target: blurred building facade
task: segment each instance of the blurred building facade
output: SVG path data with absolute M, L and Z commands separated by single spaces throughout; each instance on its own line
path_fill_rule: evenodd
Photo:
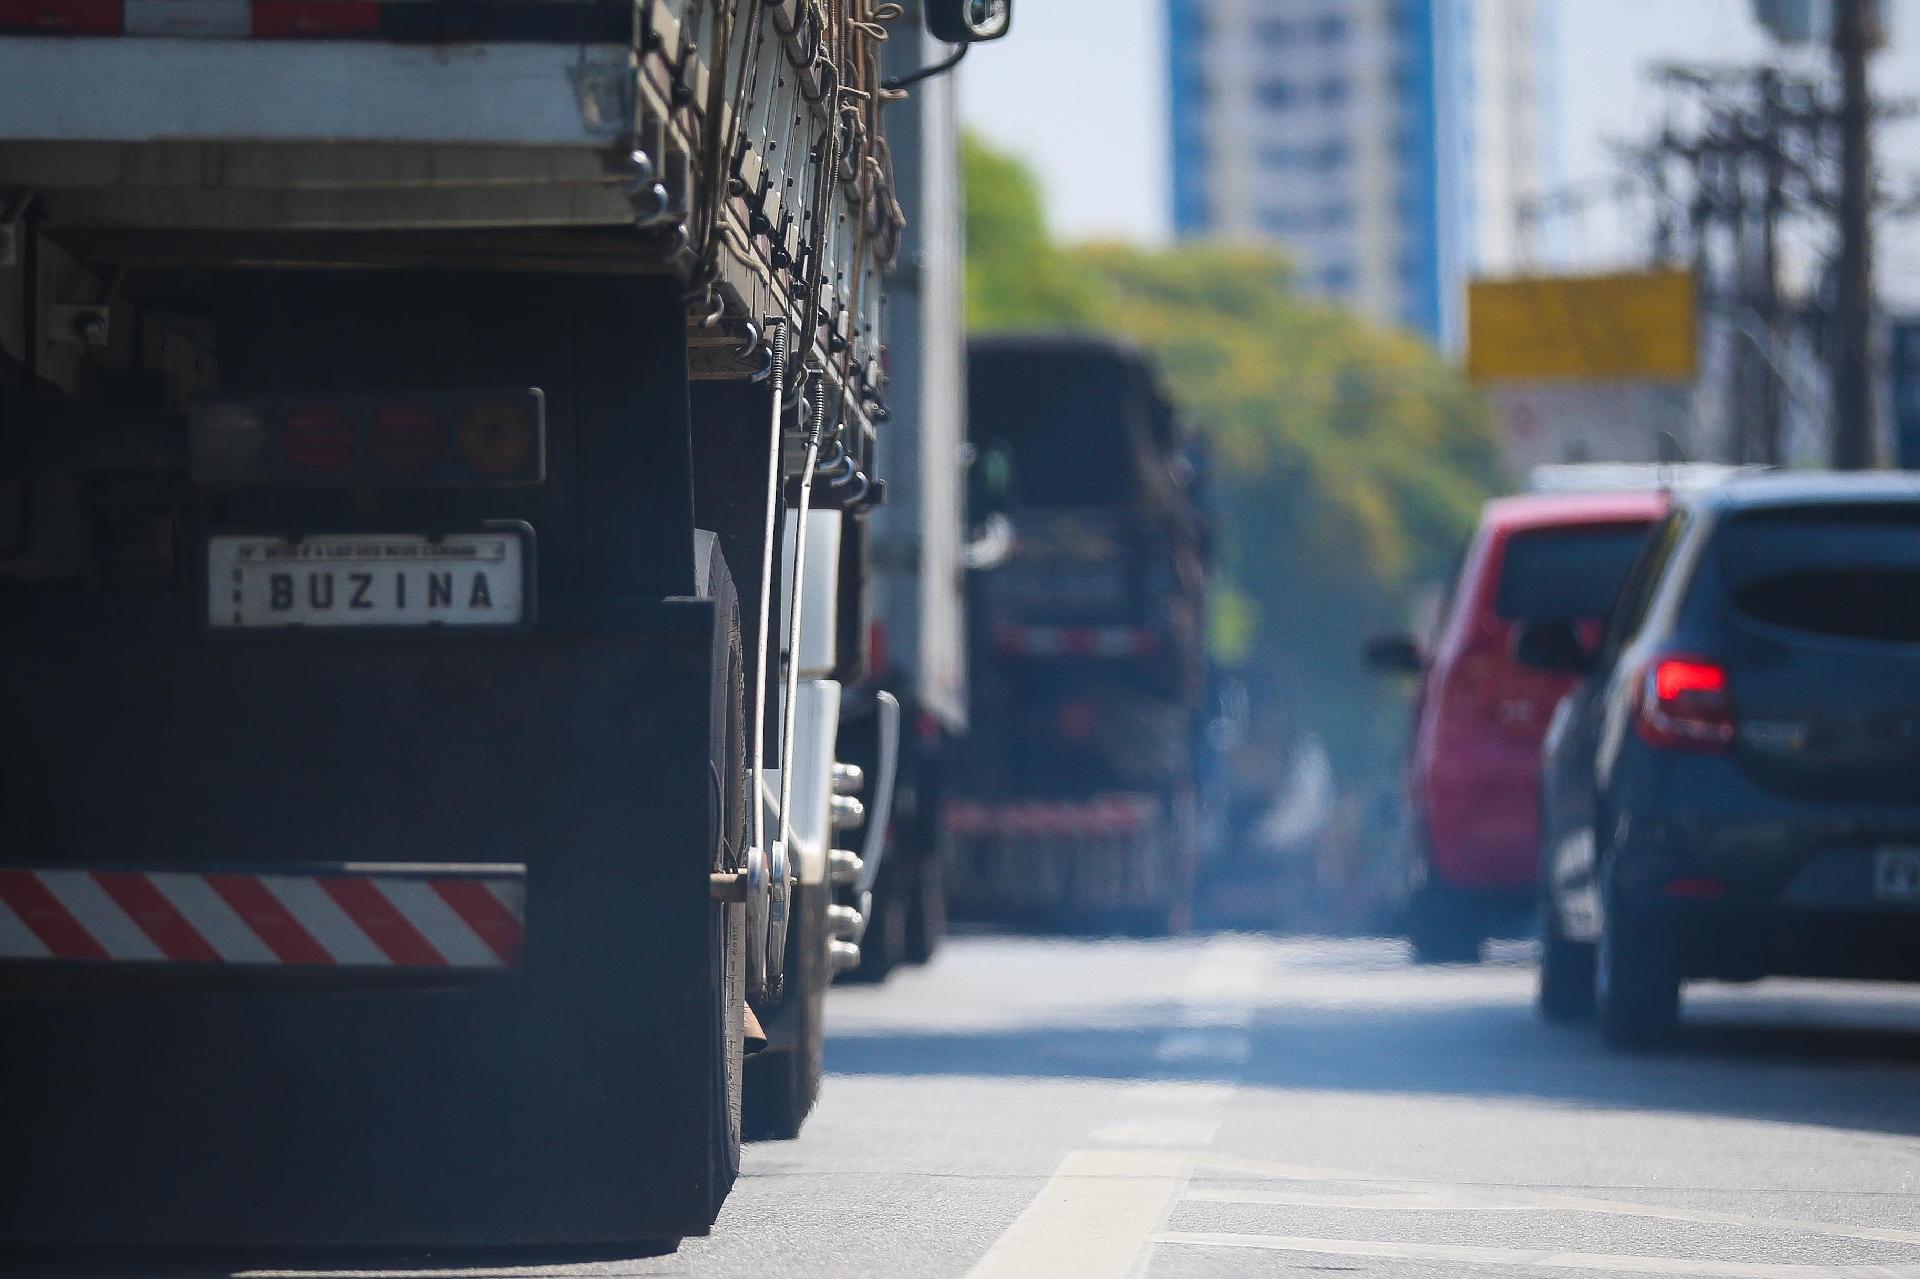
M 1174 233 L 1180 237 L 1279 241 L 1295 259 L 1304 290 L 1344 302 L 1374 320 L 1413 328 L 1450 352 L 1460 349 L 1466 276 L 1516 270 L 1530 261 L 1525 204 L 1552 181 L 1551 1 L 1547 0 L 1167 0 Z

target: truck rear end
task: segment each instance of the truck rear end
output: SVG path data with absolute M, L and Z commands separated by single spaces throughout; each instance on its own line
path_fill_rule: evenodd
M 791 815 L 827 807 L 834 734 L 795 732 L 835 671 L 799 640 L 800 619 L 858 610 L 862 581 L 819 571 L 788 529 L 806 506 L 816 548 L 875 491 L 878 273 L 900 234 L 874 96 L 878 42 L 863 5 L 572 2 L 49 0 L 0 9 L 0 677 L 0 1010 L 9 1158 L 0 1178 L 0 1244 L 235 1247 L 649 1246 L 707 1230 L 738 1169 L 746 1018 L 769 1027 L 775 1131 L 803 1119 L 818 1081 L 818 1001 L 832 961 L 826 848 Z
M 1007 521 L 1012 536 L 1003 558 L 972 577 L 973 733 L 964 799 L 950 811 L 959 857 L 951 882 L 956 908 L 1084 924 L 1119 922 L 1145 930 L 1182 926 L 1190 912 L 1195 865 L 1194 774 L 1205 572 L 1201 530 L 1180 428 L 1142 358 L 1126 348 L 1096 339 L 1045 337 L 976 341 L 970 367 L 970 437 L 974 456 L 976 513 Z

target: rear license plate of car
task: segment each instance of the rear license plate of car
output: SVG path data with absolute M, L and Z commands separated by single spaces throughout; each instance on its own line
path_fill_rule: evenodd
M 1920 848 L 1888 848 L 1876 852 L 1874 867 L 1874 894 L 1879 900 L 1913 903 L 1920 903 Z
M 527 536 L 518 529 L 431 537 L 407 534 L 317 535 L 298 538 L 217 534 L 208 541 L 208 621 L 215 629 L 328 628 L 513 627 L 528 622 L 530 557 Z

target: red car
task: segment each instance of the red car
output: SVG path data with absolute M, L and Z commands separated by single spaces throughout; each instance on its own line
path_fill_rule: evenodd
M 1411 839 L 1408 932 L 1418 962 L 1475 962 L 1487 936 L 1520 934 L 1530 926 L 1537 885 L 1540 752 L 1550 719 L 1574 678 L 1521 666 L 1513 655 L 1513 633 L 1521 623 L 1546 619 L 1573 619 L 1597 634 L 1648 528 L 1668 508 L 1667 494 L 1647 491 L 1530 494 L 1490 501 L 1462 561 L 1438 625 L 1427 647 L 1401 636 L 1375 640 L 1368 648 L 1372 665 L 1421 674 L 1408 775 Z

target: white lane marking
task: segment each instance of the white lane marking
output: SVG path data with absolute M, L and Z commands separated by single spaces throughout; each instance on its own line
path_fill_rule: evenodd
M 88 933 L 104 947 L 111 959 L 127 961 L 156 961 L 164 958 L 161 950 L 87 872 L 70 870 L 48 870 L 38 872 L 39 878 L 58 901 Z
M 1153 1116 L 1141 1119 L 1124 1121 L 1094 1130 L 1090 1140 L 1112 1146 L 1188 1150 L 1203 1149 L 1210 1144 L 1221 1126 L 1222 1120 L 1217 1116 Z
M 970 1272 L 970 1279 L 1058 1279 L 1062 1276 L 1120 1277 L 1134 1274 L 1180 1192 L 1192 1164 L 1192 1156 L 1171 1152 L 1113 1150 L 1070 1152 L 1037 1197 Z
M 1156 1110 L 1187 1111 L 1207 1109 L 1222 1110 L 1234 1099 L 1238 1090 L 1234 1085 L 1212 1081 L 1157 1081 L 1149 1083 L 1124 1086 L 1120 1101 L 1135 1112 L 1147 1112 Z
M 0 954 L 12 958 L 47 958 L 52 952 L 39 938 L 4 902 L 0 902 Z
M 272 950 L 215 891 L 203 875 L 160 871 L 149 876 L 155 886 L 226 962 L 276 965 L 281 962 Z
M 497 968 L 502 966 L 499 956 L 426 882 L 395 877 L 383 881 L 379 887 L 391 903 L 454 968 Z
M 281 904 L 339 965 L 391 966 L 391 960 L 314 879 L 300 876 L 267 875 L 261 877 L 262 882 Z
M 1245 1032 L 1221 1029 L 1195 1029 L 1172 1032 L 1159 1042 L 1155 1050 L 1155 1060 L 1166 1064 L 1187 1065 L 1210 1063 L 1238 1066 L 1247 1064 L 1251 1057 L 1251 1039 Z
M 1220 1233 L 1163 1232 L 1155 1237 L 1155 1243 L 1198 1247 L 1235 1248 L 1423 1262 L 1517 1266 L 1673 1276 L 1689 1279 L 1866 1279 L 1920 1279 L 1920 1265 L 1812 1265 L 1684 1260 L 1660 1257 L 1455 1245 Z
M 1850 1240 L 1920 1246 L 1920 1231 L 1746 1215 L 1538 1191 L 1522 1187 L 1487 1188 L 1370 1177 L 1347 1171 L 1208 1157 L 1203 1166 L 1273 1179 L 1345 1183 L 1366 1188 L 1352 1195 L 1301 1193 L 1286 1189 L 1224 1188 L 1203 1187 L 1191 1190 L 1185 1198 L 1196 1201 L 1373 1210 L 1470 1211 L 1554 1211 L 1640 1218 L 1681 1224 L 1722 1226 L 1757 1231 L 1811 1234 Z

